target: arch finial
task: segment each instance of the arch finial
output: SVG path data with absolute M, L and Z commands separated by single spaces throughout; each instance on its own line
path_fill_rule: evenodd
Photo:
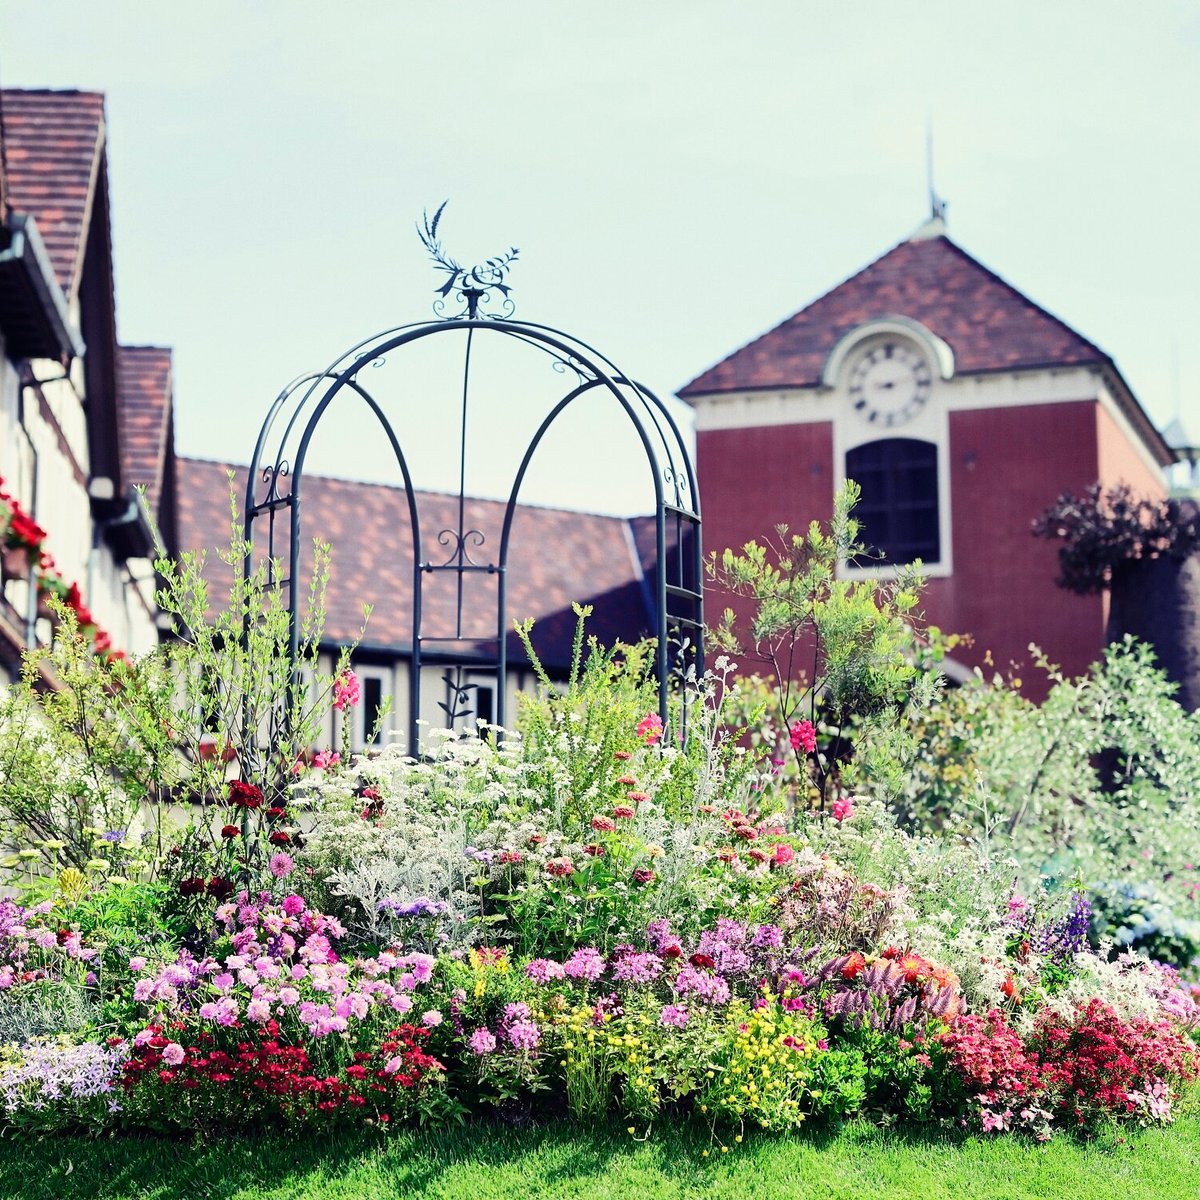
M 512 315 L 516 308 L 510 297 L 511 287 L 504 281 L 512 265 L 520 255 L 516 246 L 479 264 L 464 267 L 444 250 L 437 230 L 449 200 L 443 200 L 431 218 L 427 210 L 423 211 L 422 223 L 417 226 L 418 236 L 438 269 L 445 274 L 445 280 L 436 291 L 440 298 L 432 306 L 438 316 L 453 319 L 476 319 L 482 316 L 501 319 Z M 503 298 L 500 310 L 493 312 L 485 312 L 492 291 L 499 293 Z M 445 310 L 446 301 L 452 295 L 464 306 L 460 312 L 447 314 Z

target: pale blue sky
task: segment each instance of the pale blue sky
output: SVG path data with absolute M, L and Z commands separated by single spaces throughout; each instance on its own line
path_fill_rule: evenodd
M 519 314 L 578 332 L 664 395 L 907 236 L 926 214 L 924 144 L 927 113 L 935 124 L 937 189 L 949 199 L 950 233 L 971 253 L 1111 353 L 1151 414 L 1166 422 L 1180 399 L 1200 433 L 1200 9 L 1194 3 L 796 3 L 476 3 L 134 3 L 127 0 L 7 0 L 0 15 L 0 78 L 6 86 L 74 86 L 107 91 L 120 338 L 175 347 L 179 450 L 208 457 L 248 457 L 260 415 L 281 384 L 375 330 L 425 316 L 435 280 L 411 229 L 423 206 L 451 197 L 442 232 L 449 247 L 467 259 L 517 243 L 522 253 L 513 275 Z M 626 432 L 599 414 L 565 430 L 529 496 L 577 507 L 644 511 L 650 497 Z M 543 404 L 507 380 L 474 437 L 474 491 L 500 492 Z M 452 488 L 455 465 L 439 456 L 429 413 L 453 408 L 436 400 L 395 414 L 411 443 L 419 483 Z M 375 444 L 350 427 L 332 435 L 318 465 L 344 475 L 383 475 Z M 410 379 L 432 397 L 442 376 L 419 363 Z

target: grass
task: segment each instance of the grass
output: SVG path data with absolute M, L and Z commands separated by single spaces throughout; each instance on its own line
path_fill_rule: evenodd
M 177 1200 L 366 1200 L 377 1197 L 429 1200 L 562 1197 L 642 1200 L 693 1197 L 908 1200 L 1042 1200 L 1195 1200 L 1200 1197 L 1200 1117 L 1186 1117 L 1168 1130 L 1137 1131 L 1124 1139 L 1082 1143 L 1059 1137 L 1043 1147 L 1009 1138 L 984 1138 L 920 1132 L 888 1132 L 859 1121 L 834 1132 L 793 1138 L 755 1137 L 704 1160 L 705 1136 L 672 1128 L 640 1141 L 615 1128 L 589 1131 L 562 1125 L 518 1129 L 491 1123 L 450 1131 L 399 1131 L 386 1139 L 365 1135 L 240 1138 L 190 1142 L 126 1136 L 108 1139 L 48 1138 L 40 1142 L 0 1141 L 0 1197 L 27 1200 Z

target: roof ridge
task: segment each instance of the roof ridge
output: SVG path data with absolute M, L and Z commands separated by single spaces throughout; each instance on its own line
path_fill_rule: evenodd
M 963 247 L 945 232 L 934 238 L 924 239 L 930 242 L 945 241 L 947 246 L 1006 290 L 1017 299 L 1028 304 L 1043 316 L 1054 322 L 1064 330 L 1085 343 L 1107 362 L 1113 362 L 1112 357 L 1092 340 L 1010 282 Z
M 682 397 L 692 385 L 715 367 L 775 333 L 813 306 L 841 288 L 846 286 L 905 244 L 910 240 L 906 238 L 895 243 L 885 251 L 871 259 L 858 269 L 845 276 L 810 299 L 767 330 L 733 349 L 699 373 L 686 383 L 674 394 L 678 397 Z
M 637 514 L 633 517 L 600 513 L 592 511 L 518 500 L 517 507 L 549 512 L 556 512 L 576 516 L 583 516 L 624 523 L 647 514 Z M 388 491 L 402 491 L 402 485 L 362 480 L 319 472 L 306 472 L 306 478 Z M 177 460 L 223 467 L 244 474 L 248 468 L 246 464 L 231 463 L 220 459 L 205 458 L 197 455 L 176 454 Z M 457 492 L 425 487 L 414 487 L 415 494 L 456 498 Z M 508 500 L 468 494 L 463 499 L 504 506 Z
M 13 95 L 22 94 L 27 95 L 80 96 L 97 97 L 103 100 L 107 94 L 104 90 L 93 89 L 13 86 L 6 86 L 0 90 L 5 95 Z

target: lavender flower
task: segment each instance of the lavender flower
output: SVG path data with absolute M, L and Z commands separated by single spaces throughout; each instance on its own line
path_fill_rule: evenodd
M 54 1103 L 85 1100 L 111 1093 L 122 1065 L 129 1056 L 129 1045 L 123 1042 L 115 1046 L 87 1043 L 77 1045 L 35 1044 L 22 1050 L 20 1060 L 0 1069 L 0 1105 L 6 1114 L 14 1114 L 23 1109 L 43 1110 L 48 1101 Z

